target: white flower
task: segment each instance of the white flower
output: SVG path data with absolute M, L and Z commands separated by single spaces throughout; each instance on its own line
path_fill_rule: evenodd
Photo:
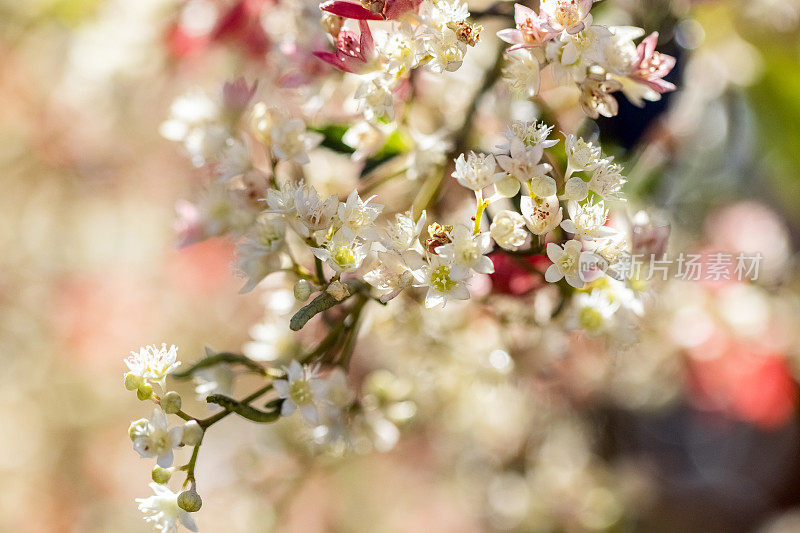
M 355 150 L 351 157 L 355 161 L 360 161 L 369 157 L 377 153 L 385 143 L 386 139 L 386 133 L 381 129 L 372 123 L 362 120 L 355 124 L 346 131 L 342 138 L 342 142 Z
M 390 251 L 377 253 L 378 263 L 376 267 L 364 274 L 363 279 L 380 292 L 380 298 L 381 302 L 387 302 L 397 296 L 400 292 L 414 283 L 413 269 L 419 268 L 424 264 L 424 260 L 419 252 L 412 250 L 406 250 L 402 252 Z
M 565 141 L 566 147 L 566 152 L 568 161 L 567 176 L 569 176 L 575 171 L 590 171 L 597 167 L 602 157 L 601 148 L 572 134 L 568 134 Z
M 636 45 L 633 40 L 643 36 L 646 32 L 641 28 L 626 26 L 612 26 L 608 28 L 612 35 L 605 43 L 603 67 L 607 72 L 620 76 L 628 76 L 637 62 L 638 56 Z
M 216 158 L 224 147 L 230 135 L 229 130 L 220 124 L 220 108 L 205 93 L 194 91 L 175 99 L 170 109 L 170 118 L 160 125 L 160 133 L 169 140 L 183 142 L 194 166 L 202 166 L 210 159 Z
M 558 139 L 547 139 L 554 126 L 549 126 L 545 123 L 514 121 L 507 128 L 504 135 L 509 142 L 503 145 L 499 145 L 497 148 L 506 151 L 510 150 L 510 144 L 513 139 L 517 138 L 526 144 L 531 145 L 540 145 L 544 148 L 548 148 L 553 146 L 558 143 Z
M 347 227 L 343 227 L 336 231 L 329 240 L 324 243 L 322 247 L 311 249 L 315 257 L 325 262 L 337 272 L 344 272 L 356 269 L 360 266 L 368 251 L 368 246 L 358 240 L 352 230 Z
M 418 240 L 420 234 L 425 224 L 426 217 L 426 213 L 423 211 L 419 219 L 415 222 L 410 211 L 396 214 L 394 222 L 387 225 L 383 233 L 383 237 L 380 242 L 389 250 L 399 252 L 405 251 L 413 247 Z
M 595 192 L 603 198 L 607 200 L 617 200 L 621 199 L 622 187 L 627 181 L 621 173 L 623 169 L 621 165 L 612 162 L 610 158 L 600 160 L 598 164 L 594 169 L 591 179 L 588 184 L 588 188 Z
M 479 273 L 488 274 L 494 272 L 493 262 L 485 254 L 491 250 L 491 239 L 488 231 L 474 235 L 471 229 L 465 225 L 457 225 L 449 232 L 450 242 L 436 248 L 435 252 L 440 256 L 452 262 L 454 270 L 458 269 L 467 270 L 472 269 Z
M 297 118 L 280 121 L 272 127 L 271 131 L 272 151 L 275 156 L 280 159 L 293 161 L 300 164 L 306 164 L 310 161 L 307 152 L 319 145 L 323 139 L 323 135 L 313 132 L 307 132 L 304 120 Z
M 163 343 L 159 349 L 154 345 L 150 345 L 140 348 L 139 353 L 131 351 L 131 355 L 124 361 L 129 369 L 128 374 L 141 379 L 145 385 L 156 383 L 163 389 L 165 388 L 166 376 L 173 371 L 181 364 L 177 359 L 177 346 L 171 345 L 168 349 L 166 343 Z
M 513 137 L 509 143 L 509 154 L 500 154 L 496 156 L 497 162 L 503 170 L 516 179 L 521 183 L 527 183 L 536 178 L 539 181 L 544 181 L 548 182 L 552 179 L 552 186 L 555 187 L 555 181 L 546 174 L 553 168 L 548 164 L 540 162 L 543 154 L 543 149 L 542 145 L 538 144 L 531 146 L 525 144 L 519 138 Z
M 415 286 L 428 288 L 425 301 L 426 308 L 431 308 L 439 305 L 444 306 L 449 298 L 461 300 L 469 299 L 469 293 L 465 281 L 469 275 L 467 270 L 456 268 L 446 259 L 438 255 L 432 255 L 421 269 L 414 271 L 414 276 L 416 280 Z
M 357 190 L 353 190 L 350 194 L 345 202 L 339 204 L 337 214 L 339 221 L 346 227 L 350 229 L 358 236 L 365 237 L 370 233 L 374 233 L 374 228 L 372 228 L 376 219 L 384 207 L 378 204 L 370 204 L 370 202 L 375 196 L 370 197 L 366 201 L 362 201 Z
M 156 407 L 150 419 L 141 419 L 132 423 L 129 429 L 129 435 L 133 443 L 134 450 L 143 458 L 156 457 L 158 466 L 166 469 L 172 465 L 174 456 L 172 449 L 180 446 L 184 427 L 178 426 L 170 429 L 168 425 L 166 415 L 161 408 Z
M 406 175 L 408 179 L 414 180 L 427 178 L 431 173 L 436 171 L 444 165 L 447 159 L 447 152 L 452 147 L 449 141 L 444 139 L 444 132 L 439 132 L 428 135 L 421 134 L 412 130 L 411 135 L 414 141 L 415 145 L 409 157 L 408 168 Z
M 359 86 L 354 95 L 359 102 L 359 109 L 363 112 L 366 119 L 371 121 L 386 117 L 391 121 L 394 117 L 394 101 L 391 89 L 388 80 L 381 75 L 377 75 L 367 79 Z
M 612 322 L 619 305 L 609 300 L 605 292 L 598 289 L 594 289 L 589 293 L 577 293 L 574 303 L 576 310 L 576 316 L 578 325 L 583 329 L 592 334 L 600 333 L 608 329 Z
M 302 366 L 294 359 L 289 366 L 284 368 L 287 378 L 273 380 L 273 386 L 279 397 L 284 399 L 281 409 L 281 416 L 290 416 L 295 410 L 299 410 L 307 422 L 316 425 L 319 420 L 318 405 L 325 405 L 329 403 L 327 398 L 328 390 L 328 383 L 319 377 L 319 364 L 312 367 Z
M 455 161 L 455 170 L 451 175 L 458 180 L 459 184 L 467 188 L 475 191 L 479 191 L 498 181 L 504 177 L 504 172 L 497 173 L 495 159 L 493 155 L 476 154 L 470 151 L 466 159 L 462 153 Z
M 435 29 L 425 34 L 423 41 L 426 52 L 433 58 L 426 66 L 434 72 L 453 72 L 459 69 L 463 62 L 463 59 L 467 49 L 467 45 L 459 40 L 455 32 L 447 27 L 443 27 L 440 29 Z
M 227 141 L 227 144 L 223 151 L 217 166 L 217 176 L 222 181 L 227 181 L 234 177 L 244 174 L 253 168 L 248 146 L 244 142 L 232 138 Z
M 565 278 L 568 284 L 579 289 L 585 284 L 586 272 L 597 264 L 597 256 L 590 252 L 582 252 L 582 244 L 576 240 L 569 240 L 562 247 L 554 243 L 548 243 L 546 250 L 548 258 L 553 262 L 544 273 L 546 281 L 553 283 Z
M 531 198 L 529 195 L 522 195 L 520 207 L 522 215 L 529 230 L 536 235 L 543 235 L 556 228 L 562 220 L 563 216 L 563 211 L 556 196 Z
M 462 21 L 469 17 L 469 12 L 467 4 L 462 0 L 436 0 L 437 1 L 423 1 L 419 7 L 419 18 L 426 26 L 437 29 L 447 25 L 448 22 L 457 22 Z
M 404 22 L 397 27 L 395 31 L 376 33 L 376 49 L 386 62 L 386 71 L 396 76 L 407 75 L 417 64 L 420 43 L 411 25 Z
M 553 74 L 558 82 L 565 83 L 572 81 L 580 83 L 586 75 L 588 70 L 594 65 L 603 64 L 603 51 L 607 40 L 611 38 L 611 33 L 606 27 L 594 25 L 575 35 L 562 36 L 547 43 L 545 50 L 546 58 L 553 67 Z
M 294 213 L 296 209 L 295 201 L 298 190 L 302 187 L 302 183 L 297 186 L 290 182 L 287 182 L 280 185 L 278 189 L 269 188 L 265 200 L 269 208 L 269 212 L 277 213 L 287 215 Z
M 581 82 L 580 87 L 581 93 L 580 100 L 580 104 L 584 112 L 590 117 L 596 119 L 601 115 L 608 117 L 612 117 L 618 114 L 618 102 L 611 93 L 622 89 L 622 84 L 615 79 L 609 78 L 604 74 L 591 73 Z
M 278 252 L 282 249 L 285 242 L 285 225 L 283 220 L 274 216 L 268 217 L 261 217 L 251 231 L 248 240 L 238 245 L 237 250 L 238 259 L 237 266 L 240 273 L 249 280 L 240 292 L 245 293 L 250 291 L 269 274 L 279 269 L 281 265 L 281 257 Z
M 528 97 L 533 97 L 538 93 L 540 84 L 540 64 L 538 59 L 526 48 L 522 48 L 506 53 L 507 62 L 503 69 L 503 77 L 508 83 L 511 89 L 523 96 Z
M 588 202 L 582 205 L 574 201 L 570 201 L 567 205 L 567 210 L 570 218 L 561 222 L 561 227 L 566 231 L 575 235 L 576 238 L 580 237 L 591 240 L 597 238 L 607 237 L 612 235 L 616 232 L 611 228 L 604 226 L 608 213 L 602 201 L 595 203 Z
M 504 210 L 496 214 L 493 219 L 490 228 L 490 234 L 497 244 L 503 248 L 512 251 L 516 250 L 526 242 L 528 233 L 524 228 L 525 220 L 522 215 L 514 211 Z
M 299 186 L 294 195 L 294 206 L 301 226 L 294 228 L 305 237 L 309 237 L 310 233 L 319 230 L 326 230 L 331 227 L 333 218 L 337 211 L 339 202 L 336 196 L 332 195 L 322 202 L 315 188 L 309 185 Z
M 177 502 L 178 494 L 170 490 L 167 486 L 156 483 L 149 484 L 155 495 L 144 498 L 137 498 L 136 501 L 139 505 L 139 510 L 145 514 L 145 521 L 153 523 L 156 530 L 166 533 L 176 532 L 178 522 L 191 531 L 197 532 L 198 530 L 194 520 L 189 513 L 179 507 Z

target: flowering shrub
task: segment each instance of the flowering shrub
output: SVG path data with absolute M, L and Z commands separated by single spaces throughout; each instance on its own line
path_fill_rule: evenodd
M 362 324 L 371 313 L 407 313 L 409 306 L 450 308 L 470 298 L 480 307 L 490 298 L 555 288 L 555 301 L 536 321 L 546 323 L 564 314 L 568 329 L 594 336 L 606 334 L 614 323 L 633 323 L 643 310 L 639 283 L 616 274 L 642 228 L 625 217 L 624 169 L 598 143 L 541 120 L 553 114 L 540 94 L 543 83 L 577 92 L 573 105 L 589 118 L 617 114 L 616 91 L 639 106 L 676 87 L 663 79 L 676 63 L 673 58 L 655 51 L 657 32 L 636 43 L 644 30 L 593 24 L 591 0 L 543 0 L 538 11 L 516 4 L 512 27 L 496 33 L 511 48 L 498 50 L 494 64 L 485 69 L 458 128 L 424 136 L 410 126 L 409 115 L 420 98 L 419 75 L 447 77 L 463 68 L 476 44 L 487 37 L 462 0 L 336 0 L 321 4 L 315 14 L 330 39 L 312 54 L 343 73 L 309 70 L 299 77 L 227 82 L 218 98 L 195 90 L 176 100 L 161 130 L 164 137 L 181 143 L 192 164 L 212 176 L 199 200 L 179 203 L 179 241 L 184 246 L 222 235 L 237 241 L 236 264 L 246 293 L 266 286 L 269 276 L 291 281 L 297 306 L 286 321 L 278 311 L 255 331 L 243 354 L 211 351 L 194 364 L 180 365 L 175 347 L 145 347 L 126 359 L 125 387 L 156 406 L 151 418 L 134 421 L 129 429 L 134 448 L 144 458 L 156 458 L 151 497 L 139 499 L 141 511 L 162 531 L 174 530 L 178 523 L 196 531 L 191 514 L 200 509 L 195 468 L 206 430 L 232 413 L 258 424 L 298 415 L 311 426 L 317 444 L 357 450 L 365 437 L 378 449 L 391 448 L 397 429 L 367 397 L 356 395 L 347 375 Z M 539 109 L 540 120 L 511 120 L 496 134 L 497 144 L 485 150 L 469 150 L 477 105 L 500 78 Z M 316 108 L 280 99 L 296 85 L 324 78 L 353 87 L 346 127 L 318 94 Z M 349 164 L 364 167 L 363 178 L 349 193 L 324 191 L 314 173 L 325 171 L 312 163 L 317 153 L 326 150 L 350 155 Z M 181 396 L 167 388 L 166 376 L 196 381 L 197 392 L 216 410 L 204 418 L 183 412 Z M 231 397 L 234 367 L 261 377 L 263 385 L 242 399 Z M 413 202 L 391 193 L 389 187 L 405 180 L 417 190 Z M 187 464 L 175 466 L 174 448 L 193 448 Z M 181 493 L 166 486 L 176 471 L 186 475 Z M 494 364 L 503 366 L 501 345 Z M 171 427 L 167 416 L 183 420 Z

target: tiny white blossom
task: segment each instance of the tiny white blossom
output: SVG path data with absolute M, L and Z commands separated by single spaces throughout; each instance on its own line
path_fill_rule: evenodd
M 385 117 L 391 120 L 394 118 L 394 101 L 389 81 L 382 76 L 374 76 L 363 81 L 356 91 L 354 96 L 359 102 L 359 109 L 363 112 L 366 119 L 372 121 Z
M 364 201 L 360 197 L 357 190 L 353 190 L 348 197 L 346 201 L 338 205 L 337 215 L 339 220 L 344 226 L 349 228 L 358 236 L 366 236 L 374 231 L 373 227 L 375 220 L 383 209 L 383 205 L 369 203 L 376 196 L 373 196 Z
M 622 166 L 612 162 L 610 158 L 600 160 L 594 170 L 591 178 L 588 184 L 588 188 L 607 200 L 617 200 L 621 199 L 622 189 L 623 185 L 627 182 L 626 178 L 622 175 Z
M 414 147 L 409 157 L 408 166 L 406 177 L 410 180 L 415 180 L 427 178 L 431 173 L 439 170 L 447 161 L 447 153 L 451 147 L 451 143 L 445 137 L 445 133 L 441 131 L 431 134 L 422 134 L 412 130 L 411 135 L 414 141 Z
M 368 251 L 368 246 L 362 242 L 359 241 L 351 229 L 347 227 L 342 227 L 337 231 L 320 247 L 311 249 L 315 257 L 325 262 L 337 272 L 344 272 L 356 269 L 360 266 Z
M 540 65 L 539 60 L 527 49 L 522 48 L 506 53 L 507 62 L 503 69 L 503 77 L 508 83 L 512 90 L 525 97 L 533 97 L 538 93 L 540 84 Z
M 618 111 L 618 103 L 612 93 L 622 89 L 622 84 L 615 79 L 609 78 L 604 74 L 591 73 L 581 82 L 580 87 L 581 93 L 580 100 L 580 104 L 584 112 L 590 117 L 596 119 L 601 115 L 607 117 L 612 117 L 617 115 Z
M 287 120 L 283 120 L 273 126 L 271 132 L 272 149 L 274 156 L 280 159 L 293 161 L 300 164 L 308 164 L 309 160 L 308 152 L 319 145 L 324 138 L 321 134 L 307 131 L 304 120 L 297 118 Z
M 520 210 L 529 230 L 536 235 L 543 235 L 553 230 L 561 223 L 563 216 L 563 211 L 556 196 L 531 198 L 533 197 L 524 194 L 521 198 Z
M 511 176 L 515 178 L 521 183 L 527 183 L 535 179 L 540 182 L 548 182 L 552 181 L 552 186 L 555 187 L 555 180 L 546 174 L 553 168 L 548 164 L 540 162 L 543 154 L 543 149 L 542 145 L 538 144 L 531 146 L 525 144 L 519 139 L 515 137 L 510 140 L 509 154 L 500 154 L 496 156 L 497 164 Z
M 426 309 L 440 305 L 443 307 L 448 299 L 467 300 L 470 296 L 465 281 L 469 275 L 467 270 L 454 267 L 450 261 L 438 255 L 433 255 L 421 269 L 414 271 L 414 276 L 416 280 L 415 286 L 428 288 L 425 300 Z
M 545 280 L 553 284 L 564 277 L 568 284 L 579 289 L 583 287 L 585 282 L 586 272 L 597 263 L 597 258 L 594 253 L 582 251 L 582 244 L 576 240 L 569 240 L 562 247 L 554 243 L 548 243 L 546 250 L 548 258 L 553 262 L 545 272 Z
M 389 250 L 400 252 L 405 251 L 413 247 L 418 240 L 420 234 L 425 225 L 426 217 L 424 210 L 419 218 L 415 223 L 412 214 L 409 210 L 408 212 L 395 214 L 395 220 L 387 225 L 383 233 L 381 244 Z
M 579 293 L 574 300 L 576 311 L 577 324 L 583 329 L 592 334 L 597 334 L 607 330 L 610 326 L 613 320 L 615 313 L 619 307 L 619 304 L 609 300 L 605 292 L 598 289 L 594 289 L 589 293 Z
M 361 120 L 348 129 L 342 137 L 342 142 L 355 150 L 352 156 L 353 161 L 361 161 L 375 154 L 379 151 L 386 141 L 386 134 L 382 129 L 371 123 L 365 120 Z
M 455 169 L 452 175 L 457 180 L 459 184 L 467 188 L 475 191 L 479 191 L 495 183 L 504 177 L 504 173 L 500 172 L 496 172 L 496 164 L 494 156 L 490 154 L 486 155 L 469 152 L 466 159 L 462 153 L 455 161 Z
M 575 171 L 590 171 L 597 167 L 602 158 L 601 148 L 570 133 L 566 137 L 566 152 L 568 161 L 567 176 L 571 175 Z
M 496 147 L 502 150 L 509 151 L 511 142 L 515 137 L 524 143 L 530 145 L 540 145 L 544 148 L 548 148 L 553 146 L 558 143 L 558 139 L 547 139 L 554 126 L 549 126 L 543 122 L 539 123 L 533 122 L 513 121 L 507 128 L 504 134 L 508 143 Z
M 180 426 L 169 428 L 166 415 L 160 407 L 156 407 L 150 419 L 141 419 L 132 423 L 129 429 L 129 435 L 133 443 L 134 450 L 143 458 L 156 457 L 158 466 L 165 468 L 172 466 L 174 456 L 172 450 L 180 446 L 184 427 Z
M 296 211 L 297 217 L 301 225 L 295 228 L 303 237 L 308 237 L 312 231 L 325 230 L 330 228 L 334 217 L 338 209 L 339 200 L 333 194 L 323 201 L 314 187 L 308 185 L 297 187 L 294 196 L 294 207 Z
M 237 267 L 239 272 L 249 280 L 240 292 L 245 293 L 250 291 L 269 274 L 279 269 L 281 265 L 281 257 L 278 252 L 283 248 L 285 241 L 285 225 L 283 220 L 274 216 L 268 217 L 262 216 L 252 229 L 250 234 L 245 242 L 239 244 L 237 248 Z
M 204 93 L 197 91 L 192 91 L 176 99 L 170 109 L 170 118 L 160 125 L 160 133 L 169 140 L 182 142 L 192 161 L 195 166 L 202 166 L 210 159 L 216 158 L 225 146 L 231 132 L 220 123 L 220 110 L 218 105 Z
M 365 273 L 363 277 L 365 281 L 377 289 L 380 293 L 379 299 L 385 303 L 397 296 L 400 292 L 414 283 L 413 269 L 419 268 L 424 264 L 424 260 L 419 252 L 412 250 L 406 250 L 401 253 L 396 251 L 378 252 L 377 257 L 378 261 L 376 266 L 371 270 Z
M 426 51 L 432 58 L 427 67 L 434 72 L 453 72 L 457 70 L 461 67 L 467 47 L 467 45 L 459 40 L 455 32 L 447 27 L 443 27 L 440 29 L 435 29 L 427 33 L 423 39 L 424 46 Z
M 177 523 L 181 524 L 189 530 L 195 532 L 199 530 L 190 514 L 178 506 L 178 493 L 174 492 L 165 485 L 154 483 L 149 484 L 155 495 L 144 498 L 137 498 L 136 501 L 139 505 L 139 510 L 145 514 L 144 520 L 153 524 L 155 529 L 165 533 L 172 533 L 177 531 Z
M 582 205 L 574 201 L 570 201 L 567 205 L 567 210 L 570 218 L 561 222 L 561 227 L 566 231 L 575 235 L 575 237 L 579 237 L 591 240 L 597 238 L 607 237 L 612 235 L 616 232 L 611 228 L 604 225 L 607 220 L 608 212 L 605 208 L 603 200 L 597 203 L 588 202 Z
M 485 254 L 491 251 L 491 238 L 489 232 L 484 232 L 474 235 L 471 229 L 465 225 L 457 225 L 449 232 L 450 242 L 436 248 L 436 253 L 440 256 L 451 261 L 455 268 L 467 270 L 472 269 L 479 273 L 487 274 L 495 272 L 493 262 Z
M 253 168 L 249 148 L 244 142 L 236 139 L 229 139 L 223 151 L 217 166 L 217 176 L 222 181 L 227 181 L 237 176 L 244 174 Z
M 158 383 L 163 390 L 165 388 L 166 380 L 166 376 L 173 371 L 181 364 L 177 359 L 177 346 L 171 345 L 168 349 L 166 343 L 162 343 L 160 349 L 154 345 L 150 345 L 140 348 L 139 352 L 130 351 L 131 355 L 124 361 L 129 369 L 128 373 L 138 378 L 142 379 L 145 385 L 153 383 Z
M 526 242 L 528 233 L 524 228 L 525 220 L 522 215 L 514 211 L 504 210 L 496 214 L 493 219 L 490 228 L 490 234 L 497 244 L 503 248 L 512 251 L 516 250 Z
M 386 71 L 397 76 L 407 75 L 418 63 L 420 43 L 413 27 L 405 22 L 396 27 L 396 31 L 376 33 L 376 49 L 386 62 Z
M 273 386 L 280 398 L 284 399 L 281 409 L 281 416 L 289 416 L 299 409 L 306 421 L 312 424 L 317 424 L 319 420 L 318 406 L 328 404 L 328 383 L 319 376 L 319 364 L 311 367 L 302 365 L 293 359 L 289 366 L 284 368 L 286 375 L 286 379 L 278 379 L 273 381 Z

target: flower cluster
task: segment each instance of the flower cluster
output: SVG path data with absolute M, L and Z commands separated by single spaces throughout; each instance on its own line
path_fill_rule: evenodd
M 433 72 L 453 72 L 461 67 L 468 47 L 476 45 L 483 28 L 468 21 L 469 11 L 464 0 L 362 0 L 361 5 L 344 0 L 335 0 L 321 4 L 324 15 L 323 22 L 336 48 L 336 52 L 318 51 L 315 55 L 338 69 L 361 76 L 360 85 L 355 94 L 365 118 L 371 121 L 390 120 L 394 118 L 395 104 L 408 91 L 409 77 L 414 69 L 423 67 Z M 373 34 L 367 21 L 385 21 L 384 28 Z M 357 20 L 359 33 L 343 26 L 346 20 Z
M 515 28 L 501 30 L 497 36 L 512 45 L 508 50 L 508 61 L 504 74 L 512 88 L 528 96 L 534 96 L 539 92 L 541 72 L 547 68 L 558 85 L 577 85 L 581 109 L 590 117 L 596 118 L 600 115 L 610 117 L 617 114 L 618 104 L 613 94 L 619 90 L 634 104 L 641 106 L 644 100 L 657 101 L 662 93 L 676 89 L 673 84 L 663 79 L 675 66 L 675 58 L 655 50 L 658 38 L 658 32 L 651 33 L 637 45 L 633 42 L 646 33 L 640 28 L 624 26 L 607 26 L 594 24 L 590 10 L 594 0 L 541 0 L 539 13 L 521 4 L 515 4 Z
M 187 369 L 177 372 L 176 349 L 148 347 L 128 359 L 125 386 L 157 406 L 151 418 L 134 421 L 129 432 L 136 452 L 157 462 L 153 475 L 155 496 L 141 501 L 141 509 L 164 531 L 180 523 L 194 528 L 189 512 L 200 509 L 193 469 L 205 430 L 230 413 L 259 424 L 293 417 L 306 422 L 310 443 L 337 449 L 390 449 L 399 438 L 400 426 L 416 412 L 409 388 L 390 384 L 392 375 L 377 369 L 351 388 L 347 373 L 367 308 L 373 321 L 384 303 L 388 313 L 416 315 L 435 330 L 437 307 L 478 296 L 478 305 L 494 305 L 490 287 L 518 266 L 543 293 L 559 295 L 548 321 L 564 308 L 567 329 L 604 335 L 626 310 L 638 315 L 642 301 L 626 281 L 614 279 L 615 266 L 630 247 L 625 218 L 617 208 L 623 204 L 623 166 L 603 154 L 600 145 L 567 132 L 558 140 L 547 123 L 505 119 L 504 141 L 490 153 L 470 152 L 471 115 L 459 129 L 422 135 L 403 121 L 393 124 L 396 103 L 406 96 L 412 70 L 421 67 L 437 72 L 458 70 L 468 47 L 475 45 L 481 28 L 470 23 L 467 5 L 459 0 L 337 0 L 321 4 L 324 26 L 335 42 L 336 52 L 316 52 L 318 58 L 360 78 L 357 96 L 365 120 L 345 127 L 313 105 L 298 106 L 243 80 L 227 83 L 217 99 L 196 91 L 177 100 L 161 130 L 165 137 L 182 143 L 192 163 L 211 177 L 199 202 L 178 204 L 181 245 L 223 235 L 236 243 L 236 268 L 245 281 L 241 292 L 263 291 L 269 312 L 263 323 L 253 327 L 243 355 L 211 350 Z M 507 56 L 506 78 L 530 96 L 537 96 L 541 66 L 551 65 L 557 80 L 570 79 L 592 94 L 581 102 L 589 115 L 611 114 L 610 92 L 620 89 L 651 99 L 671 87 L 661 79 L 673 64 L 652 50 L 656 36 L 649 37 L 636 49 L 630 30 L 592 25 L 588 1 L 542 1 L 539 14 L 517 5 L 516 29 L 500 32 L 500 37 L 515 44 Z M 191 417 L 181 409 L 180 396 L 165 389 L 167 375 L 194 380 L 196 394 L 215 411 L 206 418 Z M 183 492 L 177 494 L 165 487 L 173 470 L 175 449 L 194 447 L 190 460 L 178 469 L 187 473 Z M 370 192 L 400 175 L 409 179 L 400 186 L 417 188 L 413 203 L 388 194 L 379 201 Z M 326 165 L 337 158 L 348 166 L 360 166 L 360 180 L 343 187 L 326 174 Z M 264 386 L 238 401 L 232 396 L 239 371 L 262 378 Z M 495 83 L 503 59 L 501 55 L 474 97 L 472 109 Z M 497 348 L 491 367 L 511 369 L 509 354 Z M 185 423 L 171 428 L 166 415 L 178 416 Z M 455 184 L 472 191 L 470 202 Z M 452 305 L 454 314 L 471 306 Z

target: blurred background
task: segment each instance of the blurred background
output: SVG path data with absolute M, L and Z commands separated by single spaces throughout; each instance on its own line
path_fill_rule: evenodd
M 641 110 L 621 100 L 620 116 L 591 125 L 627 168 L 631 202 L 671 225 L 670 251 L 762 252 L 762 269 L 757 283 L 666 282 L 654 289 L 645 320 L 612 342 L 531 330 L 518 309 L 533 309 L 537 298 L 493 278 L 493 295 L 480 314 L 458 305 L 422 318 L 419 308 L 376 312 L 355 355 L 361 390 L 376 404 L 371 443 L 358 454 L 317 453 L 288 420 L 268 429 L 228 418 L 206 438 L 198 471 L 205 505 L 197 518 L 202 531 L 443 531 L 800 531 L 800 442 L 797 380 L 800 375 L 800 275 L 796 261 L 800 233 L 800 0 L 603 0 L 595 20 L 660 32 L 659 48 L 679 59 L 672 80 L 680 90 Z M 234 244 L 217 238 L 180 249 L 174 228 L 176 202 L 197 194 L 199 173 L 177 147 L 157 134 L 174 98 L 196 86 L 213 93 L 226 80 L 243 74 L 268 86 L 283 75 L 309 98 L 332 94 L 339 79 L 307 53 L 325 38 L 314 1 L 162 0 L 0 0 L 0 413 L 0 531 L 63 532 L 148 531 L 132 499 L 148 495 L 149 467 L 134 454 L 126 430 L 129 420 L 148 415 L 122 386 L 123 358 L 140 345 L 165 342 L 178 345 L 183 360 L 200 358 L 204 346 L 233 351 L 278 342 L 268 317 L 292 285 L 275 281 L 272 290 L 242 296 L 231 267 Z M 492 56 L 493 32 L 509 23 L 488 19 L 484 55 Z M 492 319 L 507 312 L 514 316 L 502 331 Z M 178 385 L 188 404 L 192 387 Z M 492 4 L 474 0 L 473 12 Z M 491 98 L 479 113 L 492 114 Z

